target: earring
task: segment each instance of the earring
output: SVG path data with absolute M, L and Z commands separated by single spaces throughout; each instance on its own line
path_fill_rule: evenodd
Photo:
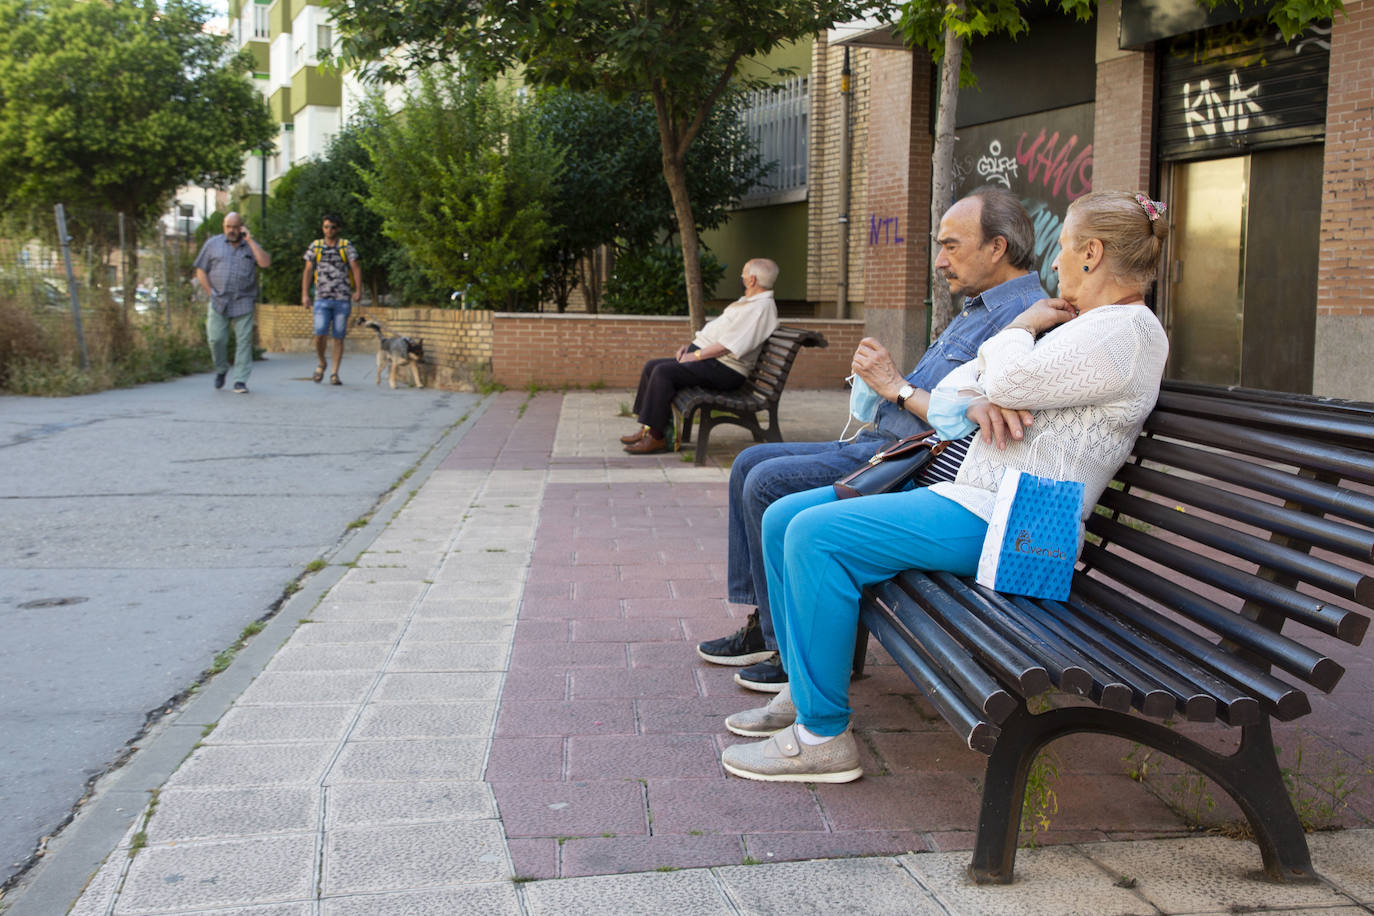
M 1082 267 L 1083 272 L 1087 273 L 1091 271 L 1089 265 L 1084 264 Z

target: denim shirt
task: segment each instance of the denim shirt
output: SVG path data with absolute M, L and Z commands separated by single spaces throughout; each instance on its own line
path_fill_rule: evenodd
M 915 388 L 931 390 L 952 370 L 975 358 L 979 346 L 1037 301 L 1048 296 L 1041 285 L 1038 274 L 1031 272 L 992 288 L 966 302 L 963 308 L 937 340 L 929 347 L 916 366 L 905 378 Z M 878 436 L 901 438 L 924 431 L 930 427 L 913 414 L 891 402 L 884 401 L 880 406 L 875 424 Z

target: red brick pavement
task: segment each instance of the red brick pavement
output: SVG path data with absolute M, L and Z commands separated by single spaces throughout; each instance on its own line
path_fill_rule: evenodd
M 767 700 L 731 683 L 734 670 L 700 663 L 694 643 L 732 631 L 749 610 L 725 602 L 726 494 L 724 483 L 547 484 L 486 778 L 494 790 L 519 877 L 546 878 L 827 857 L 967 848 L 971 845 L 984 758 L 962 746 L 876 643 L 870 645 L 867 675 L 854 689 L 855 723 L 866 775 L 854 784 L 835 786 L 758 784 L 727 776 L 719 764 L 719 750 L 736 740 L 723 727 L 724 716 Z M 1152 759 L 1149 788 L 1128 777 L 1129 742 L 1100 736 L 1076 736 L 1056 744 L 1058 808 L 1038 842 L 1055 843 L 1179 835 L 1188 827 L 1158 796 L 1204 807 L 1209 796 L 1219 801 L 1215 819 L 1234 814 L 1218 791 L 1194 792 L 1170 760 Z M 560 459 L 551 455 L 561 396 L 500 394 L 442 468 L 644 467 L 652 461 L 679 463 L 677 458 Z M 1351 688 L 1367 698 L 1374 676 L 1369 660 L 1350 652 L 1351 680 L 1335 702 L 1317 699 L 1318 711 L 1305 725 L 1308 754 L 1322 753 L 1344 765 L 1374 748 L 1368 703 L 1359 714 L 1350 712 Z M 1374 786 L 1366 785 L 1340 820 L 1353 824 L 1374 813 Z M 1297 731 L 1285 727 L 1278 740 L 1296 745 Z

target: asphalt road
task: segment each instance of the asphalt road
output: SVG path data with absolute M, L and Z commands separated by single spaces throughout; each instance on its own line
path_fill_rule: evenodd
M 375 365 L 369 356 L 345 355 L 342 387 L 310 383 L 313 355 L 274 355 L 256 364 L 246 396 L 213 390 L 210 375 L 74 398 L 42 399 L 0 397 L 0 884 L 11 877 L 82 796 L 87 779 L 106 770 L 143 725 L 147 714 L 192 684 L 246 625 L 263 615 L 311 560 L 328 555 L 345 534 L 452 425 L 478 404 L 478 395 L 373 385 Z

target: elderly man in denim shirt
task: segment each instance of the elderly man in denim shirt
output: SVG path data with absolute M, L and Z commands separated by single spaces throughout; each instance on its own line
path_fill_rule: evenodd
M 885 443 L 929 429 L 924 419 L 930 390 L 951 370 L 975 357 L 978 346 L 1046 294 L 1032 269 L 1033 226 L 1016 196 L 1000 188 L 979 188 L 950 208 L 940 222 L 937 267 L 954 293 L 965 295 L 965 307 L 904 378 L 887 350 L 873 338 L 864 338 L 855 354 L 852 368 L 882 399 L 875 423 L 851 442 L 764 443 L 742 451 L 731 468 L 729 500 L 728 599 L 733 603 L 757 606 L 744 627 L 733 635 L 701 643 L 697 654 L 711 663 L 744 667 L 733 678 L 743 687 L 768 692 L 780 691 L 788 679 L 777 658 L 762 555 L 761 521 L 767 506 L 784 495 L 830 484 L 860 467 Z M 1028 416 L 987 408 L 982 416 L 985 431 L 1003 441 L 1006 434 L 1018 438 Z M 951 479 L 968 444 L 958 449 L 952 444 L 946 451 L 946 474 Z

